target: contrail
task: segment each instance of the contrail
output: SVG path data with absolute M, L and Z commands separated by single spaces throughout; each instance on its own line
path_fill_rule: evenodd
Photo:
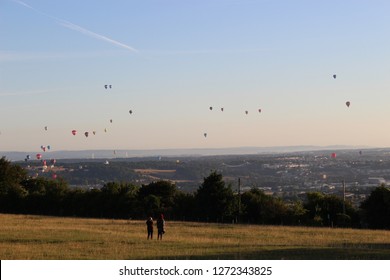
M 137 50 L 127 45 L 117 41 L 91 31 L 70 22 L 63 20 L 59 20 L 58 23 L 63 26 L 69 29 L 74 30 L 91 37 L 110 43 L 129 50 L 132 51 L 137 52 Z
M 58 24 L 66 28 L 76 31 L 93 38 L 104 41 L 117 46 L 124 48 L 133 52 L 138 52 L 138 50 L 132 47 L 118 41 L 112 39 L 100 34 L 93 32 L 75 24 L 70 22 L 47 14 L 29 5 L 22 1 L 18 0 L 11 0 L 14 2 L 25 7 L 52 19 L 53 20 Z

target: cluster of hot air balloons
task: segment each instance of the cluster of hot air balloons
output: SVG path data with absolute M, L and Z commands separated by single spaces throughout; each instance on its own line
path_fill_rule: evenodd
M 37 153 L 36 155 L 36 159 L 38 160 L 42 160 L 43 156 L 41 153 Z M 53 167 L 56 162 L 56 159 L 51 159 L 50 161 L 52 165 Z M 27 155 L 25 159 L 25 161 L 27 161 L 31 159 L 31 156 L 29 155 Z M 41 161 L 45 164 L 43 165 L 46 165 L 46 160 Z
M 52 147 L 50 145 L 46 145 L 48 146 L 41 145 L 40 149 L 41 147 L 41 151 L 42 149 L 45 153 L 47 151 L 45 150 L 50 150 L 51 148 Z
M 44 152 L 51 149 L 51 145 L 44 146 L 43 144 L 40 149 Z M 76 129 L 74 129 L 70 131 L 72 135 L 75 136 L 79 133 Z M 103 86 L 106 89 L 112 89 L 112 85 L 111 84 L 107 84 Z M 40 160 L 42 159 L 42 154 L 39 153 L 35 155 L 37 159 Z M 85 130 L 84 134 L 85 138 L 90 136 L 90 132 Z M 349 107 L 351 106 L 351 102 L 346 100 L 345 104 L 348 108 Z M 218 107 L 219 111 L 223 112 L 225 111 L 225 107 Z M 243 114 L 247 115 L 249 114 L 249 110 L 243 110 Z M 135 112 L 131 109 L 127 112 L 131 115 Z M 30 155 L 27 155 L 25 159 L 27 161 L 31 159 Z M 257 112 L 258 113 L 262 113 L 262 109 L 258 107 Z M 209 106 L 209 110 L 212 111 L 215 109 L 213 106 Z M 336 158 L 336 153 L 332 153 L 331 156 L 332 158 Z M 332 76 L 334 80 L 335 79 L 337 78 L 337 74 L 333 74 Z M 206 138 L 208 135 L 207 131 L 202 134 Z M 44 126 L 44 130 L 46 131 L 48 130 L 48 126 Z M 109 123 L 113 123 L 113 119 L 109 119 Z M 96 135 L 96 131 L 92 131 L 92 135 Z M 107 128 L 105 128 L 103 132 L 107 132 Z M 43 161 L 44 166 L 46 165 L 46 161 Z M 115 150 L 113 154 L 116 154 Z M 53 164 L 54 165 L 55 161 Z
M 249 113 L 249 111 L 248 110 L 244 110 L 244 112 L 247 116 Z M 214 109 L 213 106 L 209 106 L 209 110 L 212 111 Z M 256 111 L 259 113 L 263 112 L 262 111 L 262 109 L 260 108 Z M 220 111 L 223 112 L 224 112 L 224 107 L 220 107 Z M 202 135 L 206 138 L 207 137 L 207 133 L 206 132 Z
M 213 110 L 213 106 L 210 106 L 209 109 L 211 112 Z M 257 113 L 261 113 L 262 111 L 263 110 L 259 108 L 257 111 L 259 112 Z M 220 109 L 222 113 L 224 111 L 224 107 L 222 107 Z M 245 114 L 249 114 L 249 111 L 247 110 L 244 111 Z

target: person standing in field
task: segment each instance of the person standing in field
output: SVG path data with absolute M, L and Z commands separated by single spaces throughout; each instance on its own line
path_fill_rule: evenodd
M 146 222 L 147 228 L 147 232 L 148 234 L 147 239 L 153 239 L 153 221 L 152 217 L 149 217 Z
M 159 239 L 162 240 L 162 236 L 165 232 L 164 228 L 165 226 L 165 222 L 163 214 L 160 214 L 159 218 L 157 220 L 158 238 L 157 236 L 158 241 Z

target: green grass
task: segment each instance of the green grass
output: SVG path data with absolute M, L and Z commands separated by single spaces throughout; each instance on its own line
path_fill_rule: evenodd
M 143 221 L 47 217 L 43 216 L 21 215 L 10 215 L 0 214 L 0 259 L 28 259 L 47 260 L 51 259 L 68 260 L 91 259 L 95 260 L 148 259 L 302 259 L 306 260 L 339 259 L 390 259 L 390 231 L 297 227 L 248 225 L 207 224 L 203 223 L 181 222 L 166 222 L 166 233 L 163 240 L 147 240 L 146 225 Z

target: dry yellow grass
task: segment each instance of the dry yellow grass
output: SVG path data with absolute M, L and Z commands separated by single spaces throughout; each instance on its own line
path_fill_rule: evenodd
M 162 241 L 146 240 L 146 226 L 144 221 L 70 218 L 49 217 L 26 215 L 8 215 L 0 214 L 0 259 L 58 259 L 62 260 L 81 259 L 197 259 L 390 259 L 390 231 L 294 227 L 247 225 L 208 224 L 187 222 L 173 222 L 167 221 L 166 233 Z

